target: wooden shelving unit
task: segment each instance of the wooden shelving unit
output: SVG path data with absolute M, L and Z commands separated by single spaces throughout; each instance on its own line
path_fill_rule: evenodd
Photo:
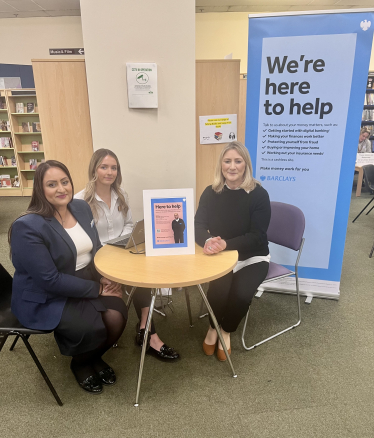
M 8 165 L 4 166 L 0 166 L 0 175 L 9 175 L 11 179 L 11 182 L 13 185 L 14 179 L 18 174 L 19 177 L 19 171 L 18 166 L 11 166 L 10 164 L 13 157 L 15 158 L 17 163 L 16 152 L 14 146 L 14 142 L 12 134 L 12 130 L 2 130 L 1 127 L 5 124 L 3 123 L 11 122 L 10 113 L 7 100 L 7 90 L 0 90 L 0 118 L 1 122 L 0 129 L 0 137 L 8 138 L 12 140 L 12 148 L 2 147 L 0 146 L 0 156 L 4 157 L 8 160 Z M 0 196 L 22 196 L 22 186 L 18 187 L 0 187 Z
M 369 139 L 372 143 L 372 150 L 373 152 L 374 134 L 374 126 L 373 128 L 374 122 L 373 116 L 374 114 L 374 72 L 369 72 L 368 79 L 368 87 L 371 85 L 373 88 L 367 88 L 365 102 L 370 102 L 370 104 L 365 104 L 362 118 L 361 127 L 365 127 L 371 130 L 371 135 Z M 369 118 L 364 115 L 371 114 Z
M 8 196 L 15 196 L 16 191 L 18 196 L 31 196 L 32 192 L 34 174 L 35 170 L 30 170 L 30 159 L 36 159 L 39 164 L 44 158 L 44 150 L 41 132 L 29 132 L 35 129 L 39 129 L 40 123 L 37 99 L 35 89 L 10 89 L 4 91 L 8 118 L 10 122 L 11 129 L 10 134 L 12 138 L 13 146 L 13 154 L 16 159 L 17 166 L 14 171 L 14 175 L 19 175 L 20 187 L 17 191 L 14 187 L 14 192 L 8 191 L 3 195 Z M 39 145 L 39 151 L 32 151 L 32 141 L 38 141 Z M 17 106 L 23 106 L 23 112 L 17 112 Z M 28 104 L 33 106 L 33 112 L 28 112 Z M 0 189 L 0 197 L 4 194 Z M 26 128 L 30 131 L 25 132 Z

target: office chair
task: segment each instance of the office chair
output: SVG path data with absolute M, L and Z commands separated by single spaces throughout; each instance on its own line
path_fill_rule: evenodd
M 295 275 L 297 305 L 298 319 L 296 323 L 285 329 L 249 347 L 245 344 L 245 333 L 249 316 L 250 308 L 248 310 L 245 320 L 242 335 L 242 342 L 243 346 L 246 350 L 250 350 L 300 325 L 301 321 L 300 296 L 299 291 L 298 266 L 304 242 L 303 236 L 305 227 L 305 218 L 303 212 L 298 208 L 292 205 L 278 202 L 271 202 L 271 219 L 267 233 L 268 241 L 291 249 L 297 252 L 297 256 L 294 271 L 291 271 L 283 266 L 272 262 L 269 265 L 269 270 L 266 278 L 262 285 L 266 283 L 290 276 Z
M 11 312 L 12 277 L 10 275 L 0 263 L 0 336 L 0 353 L 9 335 L 10 336 L 16 336 L 16 337 L 10 348 L 12 352 L 19 338 L 21 338 L 45 381 L 57 402 L 61 407 L 63 404 L 44 370 L 30 344 L 28 340 L 31 335 L 38 335 L 51 333 L 52 331 L 48 331 L 28 329 L 22 326 L 15 316 Z

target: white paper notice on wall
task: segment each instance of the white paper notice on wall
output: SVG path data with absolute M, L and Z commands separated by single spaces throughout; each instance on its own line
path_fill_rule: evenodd
M 129 108 L 158 108 L 157 72 L 157 63 L 126 63 L 127 71 L 128 102 Z
M 200 144 L 207 144 L 228 143 L 232 141 L 237 140 L 237 114 L 230 114 L 226 115 L 199 116 L 200 134 Z

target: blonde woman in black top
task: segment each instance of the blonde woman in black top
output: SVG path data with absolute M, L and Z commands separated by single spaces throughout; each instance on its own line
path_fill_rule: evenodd
M 229 353 L 231 353 L 230 333 L 235 332 L 241 320 L 247 312 L 252 299 L 258 287 L 266 277 L 268 270 L 270 258 L 267 237 L 267 230 L 270 220 L 270 200 L 267 192 L 253 177 L 251 160 L 247 149 L 240 142 L 234 141 L 223 148 L 217 163 L 213 185 L 207 187 L 201 196 L 198 209 L 195 217 L 195 234 L 196 242 L 204 248 L 204 253 L 211 256 L 225 250 L 237 250 L 239 254 L 239 260 L 233 271 L 210 283 L 207 296 L 221 329 Z M 206 355 L 213 355 L 215 350 L 218 339 L 218 335 L 211 320 L 210 326 L 203 344 L 203 349 Z M 222 346 L 218 343 L 217 356 L 219 360 L 226 360 Z

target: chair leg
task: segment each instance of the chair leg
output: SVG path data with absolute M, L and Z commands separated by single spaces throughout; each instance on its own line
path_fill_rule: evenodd
M 188 313 L 189 319 L 190 327 L 193 327 L 192 317 L 190 304 L 190 300 L 188 287 L 185 287 L 185 295 L 187 306 Z
M 8 334 L 3 334 L 0 338 L 0 353 L 8 337 Z
M 17 335 L 10 348 L 10 351 L 13 351 L 14 348 L 20 336 L 21 335 Z
M 374 250 L 374 244 L 373 244 L 370 254 L 369 253 L 369 258 L 371 258 L 373 254 Z
M 374 205 L 366 214 L 367 215 L 374 209 Z M 373 199 L 374 199 L 374 198 L 373 197 Z
M 301 321 L 300 295 L 299 290 L 299 284 L 297 271 L 295 276 L 296 286 L 296 291 L 298 311 L 298 319 L 297 323 L 271 336 L 249 347 L 246 345 L 245 340 L 245 333 L 247 325 L 247 323 L 249 315 L 249 310 L 248 310 L 244 324 L 243 330 L 242 333 L 242 344 L 245 350 L 249 351 L 272 339 L 273 339 L 286 332 L 293 329 L 299 325 L 300 325 Z
M 63 404 L 58 395 L 56 391 L 44 370 L 37 357 L 28 341 L 29 336 L 25 336 L 19 335 L 22 339 L 30 354 L 41 374 L 47 384 L 55 399 L 59 406 L 63 406 Z
M 373 203 L 374 198 L 374 196 L 369 202 L 361 211 L 355 218 L 352 222 L 353 224 L 356 220 L 363 212 L 371 203 L 372 201 Z

